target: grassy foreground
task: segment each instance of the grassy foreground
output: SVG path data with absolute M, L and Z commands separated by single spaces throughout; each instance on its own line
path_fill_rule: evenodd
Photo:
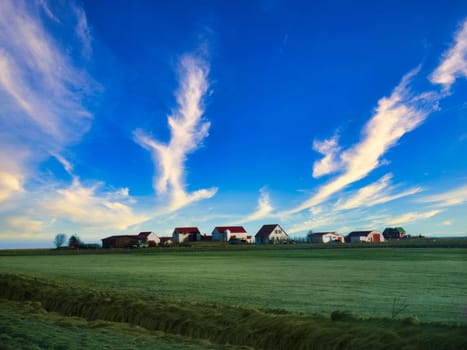
M 232 350 L 239 349 L 230 346 L 221 347 L 204 342 L 198 342 L 178 336 L 170 336 L 162 332 L 152 332 L 140 327 L 123 323 L 119 323 L 100 320 L 91 321 L 78 317 L 69 317 L 53 312 L 47 312 L 39 302 L 16 302 L 0 298 L 0 350 L 33 350 L 44 349 L 67 350 L 97 349 L 106 350 L 126 350 L 130 349 L 147 350 L 210 350 L 219 349 Z
M 108 254 L 93 254 L 78 252 L 68 252 L 64 255 L 0 256 L 0 273 L 20 273 L 52 280 L 62 284 L 134 294 L 151 298 L 155 296 L 184 300 L 188 302 L 217 303 L 264 309 L 283 309 L 308 315 L 320 313 L 326 316 L 336 310 L 348 310 L 364 317 L 392 317 L 395 309 L 400 310 L 396 317 L 406 317 L 414 315 L 424 322 L 467 323 L 467 250 L 438 248 L 330 249 L 291 249 L 287 248 L 281 249 L 199 250 L 190 248 L 179 250 L 147 250 L 139 252 Z
M 268 312 L 251 308 L 236 307 L 220 304 L 190 303 L 155 297 L 150 299 L 136 295 L 73 287 L 31 277 L 3 273 L 0 277 L 0 297 L 18 301 L 27 301 L 30 306 L 45 312 L 56 312 L 67 317 L 82 317 L 89 321 L 101 320 L 138 326 L 150 331 L 160 331 L 199 340 L 204 340 L 221 345 L 230 344 L 252 349 L 443 349 L 461 349 L 467 347 L 466 328 L 436 324 L 421 324 L 415 319 L 395 320 L 381 319 L 359 320 L 346 313 L 333 313 L 331 319 L 317 316 L 308 316 L 285 312 Z

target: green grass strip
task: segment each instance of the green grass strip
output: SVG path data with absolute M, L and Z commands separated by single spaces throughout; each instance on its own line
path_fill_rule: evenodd
M 116 322 L 123 322 L 154 330 L 196 339 L 205 339 L 218 344 L 231 344 L 256 349 L 427 349 L 467 349 L 467 327 L 438 324 L 418 324 L 412 320 L 392 320 L 386 319 L 360 320 L 343 313 L 345 317 L 339 317 L 339 312 L 333 314 L 333 320 L 319 316 L 314 317 L 279 311 L 270 311 L 216 304 L 188 303 L 164 298 L 133 295 L 74 287 L 55 283 L 42 279 L 12 274 L 0 274 L 0 297 L 20 301 L 30 301 L 39 302 L 45 310 L 56 312 L 66 316 L 79 316 L 90 321 L 101 320 Z

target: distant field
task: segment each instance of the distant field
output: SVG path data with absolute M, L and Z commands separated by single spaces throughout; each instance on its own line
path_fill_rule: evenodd
M 454 248 L 408 248 L 356 249 L 276 249 L 200 250 L 195 249 L 175 250 L 158 250 L 125 254 L 83 254 L 77 253 L 66 255 L 0 256 L 0 273 L 19 273 L 51 279 L 73 285 L 144 295 L 156 295 L 190 301 L 212 302 L 270 309 L 283 309 L 310 314 L 316 313 L 329 315 L 333 310 L 349 310 L 365 317 L 391 317 L 395 310 L 401 309 L 398 317 L 415 315 L 422 321 L 435 321 L 459 323 L 467 323 L 467 250 Z

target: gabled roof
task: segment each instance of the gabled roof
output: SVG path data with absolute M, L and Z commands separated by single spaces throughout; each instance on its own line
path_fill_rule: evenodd
M 176 227 L 174 230 L 175 232 L 185 234 L 194 233 L 199 234 L 200 232 L 198 228 L 196 227 Z
M 100 240 L 103 240 L 113 239 L 126 238 L 135 239 L 142 238 L 138 235 L 113 235 L 115 236 L 110 236 L 103 239 Z
M 221 233 L 223 233 L 227 230 L 228 230 L 232 233 L 246 233 L 246 230 L 242 227 L 244 226 L 218 226 L 214 229 Z
M 276 224 L 268 224 L 262 226 L 255 236 L 255 237 L 266 238 L 267 238 L 278 225 Z
M 152 231 L 149 231 L 145 232 L 140 232 L 137 236 L 137 237 L 146 238 L 152 233 L 153 233 Z
M 336 235 L 342 236 L 341 235 L 334 231 L 330 232 L 317 232 L 308 234 L 308 236 L 315 237 L 321 237 L 327 234 L 331 234 Z
M 256 235 L 255 236 L 255 237 L 260 238 L 268 238 L 269 236 L 278 225 L 284 233 L 286 233 L 284 229 L 278 224 L 266 224 L 268 225 L 263 225 Z
M 349 232 L 348 237 L 358 237 L 367 236 L 373 232 L 378 232 L 376 231 L 354 231 L 350 233 Z

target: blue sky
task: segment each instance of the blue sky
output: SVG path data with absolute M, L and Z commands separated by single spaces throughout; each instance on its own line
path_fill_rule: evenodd
M 192 1 L 0 1 L 0 248 L 51 246 L 55 233 L 77 234 L 89 243 L 110 235 L 150 230 L 168 236 L 175 226 L 196 226 L 208 234 L 216 225 L 243 225 L 253 235 L 265 223 L 279 223 L 293 236 L 303 236 L 308 231 L 334 230 L 344 234 L 354 230 L 403 226 L 411 235 L 466 236 L 467 220 L 467 2 L 413 1 L 409 2 L 379 1 Z

